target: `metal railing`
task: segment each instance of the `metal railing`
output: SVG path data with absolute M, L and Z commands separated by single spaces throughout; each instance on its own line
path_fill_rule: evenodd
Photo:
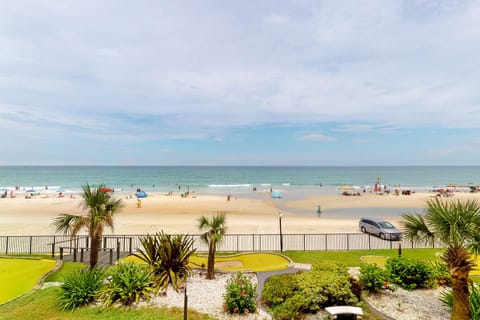
M 221 252 L 262 251 L 280 251 L 281 238 L 283 243 L 283 250 L 316 251 L 351 250 L 392 249 L 397 248 L 399 243 L 404 248 L 429 248 L 442 247 L 442 243 L 416 243 L 406 240 L 396 241 L 384 240 L 370 234 L 358 233 L 341 233 L 337 234 L 226 234 L 221 242 L 217 247 L 217 251 Z M 73 248 L 88 248 L 89 244 L 88 235 L 79 235 L 74 238 L 66 235 L 46 235 L 44 236 L 0 236 L 0 254 L 50 254 L 54 256 L 60 253 L 60 247 L 67 248 L 72 252 Z M 112 248 L 119 248 L 123 252 L 132 252 L 141 247 L 140 238 L 147 235 L 103 235 L 101 248 L 105 249 Z M 200 239 L 200 235 L 194 233 L 194 248 L 201 252 L 209 250 L 207 244 Z

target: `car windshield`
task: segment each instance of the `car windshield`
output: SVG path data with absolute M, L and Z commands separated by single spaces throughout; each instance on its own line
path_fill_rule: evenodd
M 380 228 L 387 229 L 395 229 L 395 228 L 390 222 L 384 221 L 386 222 L 379 222 L 379 225 L 382 227 Z

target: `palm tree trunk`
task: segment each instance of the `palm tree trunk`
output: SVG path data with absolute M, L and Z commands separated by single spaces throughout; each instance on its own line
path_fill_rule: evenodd
M 453 302 L 453 306 L 451 318 L 453 320 L 465 320 L 470 319 L 471 312 L 470 311 L 469 289 L 468 286 L 468 270 L 466 273 L 462 270 L 457 270 L 452 276 L 452 284 Z
M 211 239 L 209 245 L 209 250 L 207 268 L 207 279 L 215 279 L 214 267 L 215 261 L 215 254 L 216 248 L 215 244 Z
M 97 265 L 98 259 L 99 250 L 100 244 L 100 239 L 102 238 L 95 236 L 97 235 L 92 235 L 91 240 L 90 262 L 90 270 L 91 270 Z

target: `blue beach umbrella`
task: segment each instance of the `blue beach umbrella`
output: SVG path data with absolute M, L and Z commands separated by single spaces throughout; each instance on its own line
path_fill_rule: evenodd
M 275 192 L 272 192 L 271 197 L 274 198 L 282 198 L 282 196 L 281 192 L 277 191 L 273 191 Z
M 136 194 L 137 198 L 146 198 L 147 196 L 146 192 L 142 191 L 141 191 Z

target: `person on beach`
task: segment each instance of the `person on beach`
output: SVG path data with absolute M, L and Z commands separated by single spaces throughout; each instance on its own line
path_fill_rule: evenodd
M 317 214 L 319 218 L 321 214 L 321 207 L 319 204 L 317 207 Z
M 141 208 L 142 207 L 142 203 L 140 199 L 137 199 L 137 208 Z

